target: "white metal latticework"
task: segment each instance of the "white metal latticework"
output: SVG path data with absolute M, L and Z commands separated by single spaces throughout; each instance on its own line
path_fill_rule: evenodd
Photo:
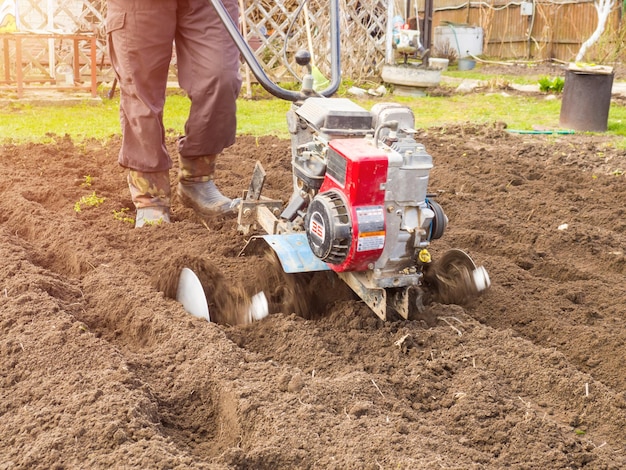
M 295 67 L 294 54 L 301 49 L 307 49 L 312 54 L 313 62 L 326 76 L 330 75 L 330 30 L 328 0 L 310 0 L 305 8 L 299 8 L 300 3 L 296 1 L 254 1 L 246 0 L 244 4 L 242 19 L 246 21 L 248 42 L 255 50 L 255 54 L 271 78 L 280 81 L 287 81 L 294 78 L 294 74 L 303 74 Z M 381 0 L 340 0 L 340 24 L 342 76 L 356 80 L 378 76 L 384 63 L 385 53 L 386 8 Z
M 330 76 L 330 29 L 328 0 L 309 0 L 305 9 L 299 0 L 243 0 L 243 9 L 238 20 L 246 34 L 246 39 L 266 73 L 273 81 L 293 81 L 304 73 L 295 63 L 294 54 L 301 49 L 310 49 L 314 63 L 326 76 Z M 360 80 L 379 75 L 385 56 L 386 7 L 380 0 L 340 0 L 340 24 L 342 77 Z M 17 0 L 19 29 L 23 31 L 38 31 L 72 33 L 87 32 L 96 34 L 98 38 L 97 55 L 99 81 L 111 81 L 112 75 L 107 55 L 104 22 L 106 6 L 106 0 Z M 71 52 L 62 44 L 55 44 L 53 54 L 49 53 L 50 43 L 42 39 L 40 44 L 30 42 L 23 58 L 31 63 L 24 67 L 24 73 L 44 74 L 50 63 L 64 63 Z M 81 50 L 81 73 L 88 74 L 87 50 Z M 173 74 L 175 74 L 175 60 L 173 60 Z

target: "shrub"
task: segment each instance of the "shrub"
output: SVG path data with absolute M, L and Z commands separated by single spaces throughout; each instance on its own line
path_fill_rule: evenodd
M 564 85 L 564 79 L 561 77 L 550 78 L 550 77 L 545 76 L 540 78 L 538 82 L 539 84 L 540 91 L 547 93 L 562 93 Z

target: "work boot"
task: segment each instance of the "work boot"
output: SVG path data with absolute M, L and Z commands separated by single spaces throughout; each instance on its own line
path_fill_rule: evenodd
M 144 208 L 138 208 L 137 211 L 135 221 L 135 228 L 139 228 L 145 225 L 159 225 L 163 223 L 170 223 L 170 217 L 168 208 L 158 207 L 146 207 Z
M 240 199 L 231 199 L 223 195 L 214 183 L 213 178 L 215 171 L 215 162 L 218 155 L 209 155 L 191 158 L 180 156 L 180 161 L 179 182 L 177 188 L 177 192 L 181 200 L 182 204 L 193 209 L 198 213 L 206 216 L 229 215 L 235 215 L 238 207 L 240 203 Z
M 127 178 L 132 200 L 137 210 L 135 221 L 135 229 L 147 225 L 153 225 L 170 222 L 170 202 L 171 190 L 168 171 L 154 172 L 143 172 L 135 170 L 129 170 Z
M 231 199 L 223 195 L 212 180 L 204 182 L 196 182 L 181 179 L 177 188 L 177 192 L 181 200 L 182 204 L 193 209 L 200 214 L 207 216 L 226 215 L 235 215 L 241 200 L 239 199 Z

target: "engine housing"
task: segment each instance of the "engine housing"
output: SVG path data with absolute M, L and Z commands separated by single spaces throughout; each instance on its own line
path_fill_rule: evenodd
M 399 287 L 415 284 L 418 253 L 429 245 L 431 240 L 441 236 L 447 224 L 447 218 L 441 208 L 427 193 L 432 160 L 424 146 L 414 140 L 414 117 L 410 108 L 392 103 L 376 104 L 370 112 L 342 99 L 310 98 L 292 112 L 289 123 L 292 134 L 292 162 L 294 169 L 294 190 L 290 203 L 281 216 L 296 225 L 301 216 L 310 247 L 314 254 L 336 272 L 370 271 L 374 283 L 383 287 Z
M 388 160 L 385 152 L 371 145 L 365 139 L 339 139 L 330 142 L 327 154 L 327 171 L 319 193 L 314 198 L 307 211 L 305 226 L 308 240 L 314 254 L 330 264 L 331 269 L 338 271 L 359 271 L 367 269 L 382 253 L 385 242 L 385 223 L 384 208 L 385 184 L 387 177 Z

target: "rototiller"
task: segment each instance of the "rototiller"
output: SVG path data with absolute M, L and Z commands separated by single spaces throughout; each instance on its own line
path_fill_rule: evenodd
M 287 124 L 291 137 L 293 188 L 288 203 L 267 198 L 261 195 L 265 174 L 261 164 L 257 162 L 249 189 L 244 193 L 238 216 L 239 229 L 246 234 L 254 227 L 261 227 L 266 234 L 252 237 L 242 253 L 250 253 L 261 246 L 272 249 L 286 274 L 329 270 L 334 272 L 381 318 L 414 318 L 428 302 L 460 303 L 486 290 L 491 283 L 484 267 L 478 267 L 465 252 L 455 249 L 447 252 L 438 260 L 432 260 L 427 247 L 444 234 L 448 220 L 442 208 L 428 191 L 429 175 L 434 163 L 423 145 L 415 141 L 414 116 L 410 108 L 392 103 L 377 104 L 369 111 L 346 98 L 330 98 L 338 89 L 340 82 L 338 0 L 331 0 L 331 82 L 325 90 L 315 92 L 308 51 L 296 53 L 296 62 L 307 69 L 300 92 L 285 90 L 269 80 L 220 0 L 210 0 L 260 84 L 274 96 L 294 102 L 287 114 Z

